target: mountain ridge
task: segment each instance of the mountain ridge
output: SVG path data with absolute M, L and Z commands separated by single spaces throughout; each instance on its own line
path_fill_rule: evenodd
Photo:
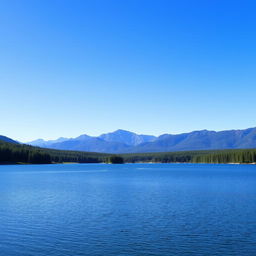
M 256 148 L 256 128 L 249 128 L 247 129 L 217 131 L 207 130 L 199 130 L 186 133 L 176 134 L 163 134 L 157 137 L 158 136 L 140 134 L 120 129 L 113 132 L 102 134 L 98 136 L 90 136 L 86 134 L 81 135 L 75 138 L 65 138 L 61 137 L 56 140 L 45 141 L 41 139 L 26 143 L 31 145 L 55 149 L 68 150 L 72 150 L 107 153 L 128 153 L 161 152 L 165 152 L 195 150 L 227 149 Z

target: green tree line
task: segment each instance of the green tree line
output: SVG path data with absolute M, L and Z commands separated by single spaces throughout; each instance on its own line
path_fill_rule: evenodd
M 17 163 L 46 164 L 55 163 L 73 162 L 80 163 L 136 163 L 141 162 L 148 163 L 146 162 L 161 163 L 256 163 L 256 149 L 245 149 L 227 150 L 185 151 L 175 152 L 153 153 L 118 154 L 114 155 L 101 153 L 60 150 L 58 150 L 41 148 L 22 144 L 14 144 L 0 141 L 0 164 Z
M 124 159 L 125 162 L 135 163 L 140 162 L 166 163 L 256 163 L 256 149 L 238 149 L 234 150 L 215 150 L 211 151 L 207 150 L 203 151 L 192 151 L 156 153 L 151 153 L 129 154 L 123 154 L 121 155 Z
M 0 163 L 23 163 L 40 164 L 61 163 L 66 162 L 89 163 L 95 163 L 106 162 L 106 160 L 109 155 L 107 154 L 94 153 L 90 152 L 68 151 L 59 150 L 47 149 L 20 144 L 15 144 L 3 142 L 0 142 Z

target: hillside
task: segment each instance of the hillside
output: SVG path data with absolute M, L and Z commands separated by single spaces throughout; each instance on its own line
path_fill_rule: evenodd
M 0 141 L 5 142 L 16 144 L 18 144 L 20 143 L 8 137 L 1 135 L 0 136 Z
M 89 152 L 64 151 L 60 150 L 48 149 L 22 144 L 13 143 L 7 142 L 0 140 L 0 164 L 6 164 L 25 163 L 40 164 L 61 163 L 66 162 L 89 163 L 95 163 L 106 162 L 109 157 L 109 154 L 104 154 Z

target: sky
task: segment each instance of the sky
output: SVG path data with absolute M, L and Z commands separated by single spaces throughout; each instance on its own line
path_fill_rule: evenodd
M 204 129 L 213 130 L 242 129 L 256 126 L 255 114 L 256 106 L 256 31 L 256 2 L 244 0 L 237 1 L 219 0 L 176 0 L 79 0 L 0 0 L 0 114 L 1 118 L 0 134 L 25 142 L 39 138 L 52 139 L 60 137 L 76 137 L 82 134 L 97 135 L 119 129 L 129 130 L 141 134 L 159 135 L 165 133 L 174 134 Z

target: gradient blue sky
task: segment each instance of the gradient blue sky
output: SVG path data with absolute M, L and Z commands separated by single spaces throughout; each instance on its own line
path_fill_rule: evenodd
M 183 1 L 117 0 L 89 0 L 58 0 L 30 0 L 0 0 L 0 59 L 1 119 L 0 134 L 24 141 L 40 138 L 49 139 L 61 136 L 74 137 L 83 134 L 96 135 L 121 128 L 141 133 L 158 135 L 164 133 L 178 133 L 204 129 L 217 130 L 255 127 L 256 93 L 256 1 L 194 0 Z

